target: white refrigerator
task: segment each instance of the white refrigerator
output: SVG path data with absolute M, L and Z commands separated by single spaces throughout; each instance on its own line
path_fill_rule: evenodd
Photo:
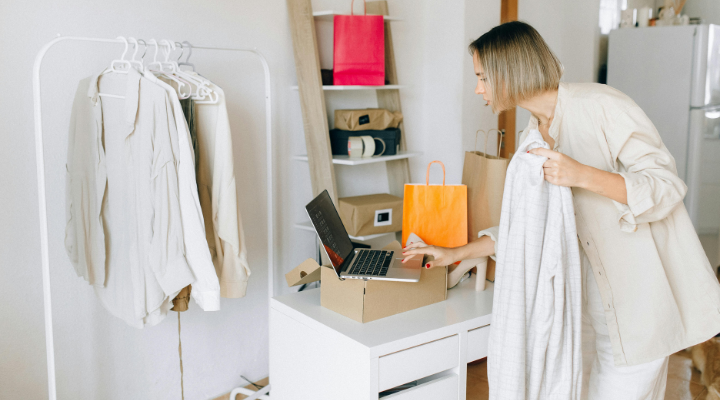
M 680 26 L 616 29 L 610 32 L 609 39 L 607 83 L 631 97 L 645 112 L 656 126 L 664 143 L 675 159 L 679 175 L 689 187 L 684 203 L 699 234 L 717 233 L 720 227 L 720 25 L 690 25 Z

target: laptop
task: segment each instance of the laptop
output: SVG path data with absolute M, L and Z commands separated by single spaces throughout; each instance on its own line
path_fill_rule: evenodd
M 422 255 L 417 255 L 403 264 L 403 256 L 393 251 L 383 250 L 354 249 L 351 240 L 326 189 L 306 206 L 306 211 L 327 255 L 330 260 L 339 279 L 355 279 L 418 282 L 420 278 L 422 263 Z

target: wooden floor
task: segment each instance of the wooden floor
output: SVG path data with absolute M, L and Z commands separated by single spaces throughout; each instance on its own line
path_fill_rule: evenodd
M 665 400 L 704 400 L 708 390 L 700 383 L 700 373 L 692 367 L 692 363 L 688 353 L 680 352 L 670 357 Z M 488 399 L 487 363 L 483 361 L 478 363 L 468 365 L 467 374 L 467 400 L 484 400 Z

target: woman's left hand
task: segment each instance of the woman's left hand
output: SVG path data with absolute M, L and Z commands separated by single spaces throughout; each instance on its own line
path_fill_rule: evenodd
M 574 187 L 582 187 L 588 176 L 587 166 L 579 162 L 568 156 L 558 152 L 543 148 L 537 148 L 529 151 L 529 153 L 545 157 L 549 159 L 543 164 L 544 176 L 545 180 L 557 186 Z

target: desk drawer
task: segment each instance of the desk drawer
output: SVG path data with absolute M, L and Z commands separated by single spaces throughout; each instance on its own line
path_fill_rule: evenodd
M 416 387 L 382 398 L 382 400 L 457 400 L 459 387 L 458 377 L 455 373 L 421 384 Z
M 468 332 L 468 342 L 467 349 L 468 347 L 467 360 L 469 362 L 474 361 L 488 356 L 488 344 L 490 329 L 490 325 L 486 325 L 486 326 L 474 329 Z
M 428 376 L 457 366 L 459 358 L 459 337 L 455 335 L 383 356 L 379 358 L 378 376 L 379 392 L 405 383 L 420 379 Z

